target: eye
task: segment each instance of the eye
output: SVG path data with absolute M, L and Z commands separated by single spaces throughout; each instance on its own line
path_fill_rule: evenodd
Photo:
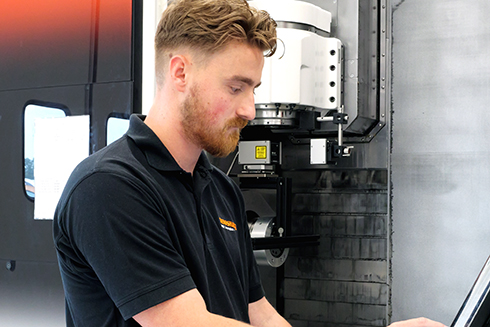
M 240 88 L 234 87 L 230 87 L 232 93 L 235 93 L 233 94 L 241 92 L 242 89 Z

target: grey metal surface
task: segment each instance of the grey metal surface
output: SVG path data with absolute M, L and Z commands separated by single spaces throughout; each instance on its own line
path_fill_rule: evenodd
M 0 315 L 0 326 L 30 327 L 34 326 L 39 327 L 60 327 L 65 326 L 65 319 L 64 296 L 57 262 L 27 261 L 16 261 L 14 272 L 6 269 L 8 261 L 0 258 L 0 292 L 1 296 Z
M 331 35 L 341 40 L 344 46 L 344 111 L 350 117 L 348 126 L 346 130 L 353 133 L 362 134 L 369 130 L 378 118 L 376 113 L 377 105 L 377 96 L 378 88 L 382 85 L 377 72 L 378 52 L 378 36 L 383 29 L 379 30 L 378 13 L 387 8 L 379 8 L 377 3 L 385 1 L 373 1 L 346 0 L 338 1 L 334 0 L 322 1 L 308 1 L 330 11 L 332 15 L 332 30 Z
M 8 26 L 7 34 L 15 36 L 9 45 L 0 37 L 0 137 L 0 198 L 0 326 L 38 327 L 56 327 L 65 325 L 64 295 L 52 235 L 52 220 L 34 220 L 34 203 L 26 196 L 24 186 L 24 110 L 27 103 L 45 104 L 66 107 L 71 115 L 91 114 L 91 142 L 93 152 L 105 146 L 106 132 L 106 119 L 114 113 L 130 115 L 140 106 L 132 106 L 138 96 L 137 59 L 132 66 L 131 58 L 139 52 L 133 44 L 137 39 L 138 23 L 132 24 L 131 12 L 135 17 L 141 12 L 136 3 L 132 10 L 132 0 L 118 1 L 118 12 L 112 11 L 110 1 L 100 5 L 100 14 L 92 16 L 92 0 L 77 1 L 77 11 L 70 7 L 62 7 L 63 0 L 51 2 L 60 9 L 52 20 L 62 25 L 49 25 L 47 29 L 24 29 L 34 23 L 30 15 L 46 9 L 42 2 L 27 8 L 16 7 L 20 13 L 15 23 Z M 115 37 L 110 31 L 116 20 L 120 24 Z M 91 17 L 98 17 L 100 22 L 97 35 L 92 27 L 96 20 Z M 70 42 L 66 41 L 63 37 L 64 30 L 70 31 Z M 5 3 L 0 1 L 0 16 L 5 13 Z M 96 53 L 90 41 L 99 40 Z M 98 65 L 89 65 L 95 61 L 96 56 Z M 0 17 L 0 23 L 6 20 Z M 24 30 L 29 32 L 22 36 Z M 131 33 L 132 26 L 136 29 Z
M 348 169 L 344 170 L 329 170 L 290 171 L 285 174 L 293 180 L 292 223 L 293 234 L 320 234 L 320 246 L 291 249 L 290 254 L 285 264 L 285 317 L 295 326 L 386 326 L 386 318 L 388 310 L 388 262 L 387 258 L 388 236 L 388 198 L 387 169 L 376 170 Z
M 393 321 L 423 315 L 450 325 L 490 251 L 490 141 L 490 112 L 487 107 L 490 102 L 490 2 L 486 0 L 407 0 L 393 2 L 393 128 L 392 178 L 393 188 L 393 285 L 392 289 Z

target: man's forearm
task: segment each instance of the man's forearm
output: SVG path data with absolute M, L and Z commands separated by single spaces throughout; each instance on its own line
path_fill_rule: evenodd
M 215 327 L 246 327 L 251 325 L 232 319 L 211 313 L 206 308 L 206 304 L 196 288 L 182 294 L 148 309 L 138 314 L 133 317 L 141 326 L 146 327 L 162 326 L 171 327 L 185 327 L 192 326 Z
M 277 312 L 273 306 L 269 303 L 265 297 L 253 303 L 249 303 L 249 315 L 252 326 L 259 327 L 292 327 L 282 316 L 280 316 Z
M 291 326 L 283 317 L 278 314 L 276 314 L 269 319 L 259 322 L 252 324 L 252 326 L 257 327 L 291 327 Z

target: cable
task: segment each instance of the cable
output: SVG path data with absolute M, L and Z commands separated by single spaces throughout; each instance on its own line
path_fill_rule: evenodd
M 234 157 L 232 162 L 226 174 L 228 177 L 235 163 L 239 153 L 239 151 L 237 151 L 235 156 Z

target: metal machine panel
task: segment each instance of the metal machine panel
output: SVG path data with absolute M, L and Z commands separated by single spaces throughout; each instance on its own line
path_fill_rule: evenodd
M 465 1 L 425 0 L 393 1 L 393 69 L 392 98 L 393 122 L 392 131 L 393 143 L 391 159 L 393 191 L 392 195 L 393 247 L 393 319 L 398 320 L 415 316 L 428 316 L 449 326 L 489 253 L 490 207 L 490 143 L 490 112 L 488 108 L 490 101 L 490 30 L 489 26 L 490 2 L 486 0 Z M 465 119 L 465 112 L 471 113 L 472 120 Z
M 67 107 L 72 115 L 80 115 L 85 113 L 85 86 L 69 86 L 63 87 L 0 92 L 0 139 L 9 141 L 0 143 L 0 153 L 3 158 L 10 158 L 1 162 L 0 177 L 0 219 L 2 227 L 0 231 L 0 258 L 31 261 L 38 260 L 52 262 L 56 261 L 52 239 L 52 226 L 51 221 L 34 221 L 34 202 L 27 197 L 24 187 L 24 118 L 23 114 L 25 105 L 29 102 L 40 103 L 52 103 L 61 104 Z
M 100 83 L 103 82 L 128 81 L 132 79 L 133 73 L 132 53 L 131 48 L 133 34 L 132 17 L 132 1 L 108 0 L 98 1 L 99 21 L 97 33 L 97 63 L 96 82 Z
M 269 164 L 278 162 L 279 153 L 276 151 L 275 156 L 271 145 L 271 141 L 247 141 L 239 143 L 239 164 Z
M 250 5 L 274 14 L 274 19 L 279 22 L 284 22 L 306 24 L 323 31 L 330 34 L 332 15 L 329 11 L 318 11 L 313 4 L 306 1 L 276 0 L 249 0 Z
M 341 40 L 322 37 L 312 32 L 282 28 L 278 28 L 278 37 L 288 46 L 284 47 L 280 41 L 277 51 L 282 57 L 276 56 L 265 61 L 262 77 L 262 86 L 256 90 L 255 102 L 258 106 L 263 105 L 280 103 L 295 104 L 292 110 L 307 107 L 319 110 L 324 109 L 337 109 L 341 104 L 341 99 L 342 49 Z M 276 108 L 271 105 L 272 110 Z
M 81 84 L 88 82 L 91 49 L 92 7 L 92 1 L 79 1 L 73 2 L 57 1 L 2 0 L 0 6 L 0 90 L 9 90 L 23 88 Z
M 16 261 L 14 271 L 6 269 L 10 262 L 9 260 L 0 259 L 0 294 L 2 295 L 0 299 L 0 326 L 32 327 L 30 326 L 43 327 L 61 327 L 66 325 L 64 317 L 65 310 L 64 305 L 65 301 L 57 262 L 27 261 Z
M 313 66 L 308 57 L 324 53 L 320 36 L 313 42 L 316 48 L 306 50 L 308 54 L 302 53 L 302 49 L 307 49 L 307 42 L 312 36 L 302 38 L 301 43 L 293 34 L 314 34 L 315 28 L 308 25 L 301 27 L 285 24 L 278 12 L 279 25 L 278 36 L 286 45 L 287 52 L 281 51 L 281 44 L 279 44 L 274 64 L 289 67 L 274 70 L 274 81 L 269 76 L 270 65 L 265 64 L 262 89 L 257 89 L 257 119 L 251 125 L 297 126 L 291 122 L 297 119 L 293 114 L 295 110 L 307 108 L 314 109 L 326 108 L 331 110 L 343 105 L 343 111 L 349 118 L 348 123 L 343 128 L 348 135 L 355 136 L 350 141 L 361 142 L 368 142 L 385 126 L 386 114 L 385 88 L 387 79 L 386 68 L 388 52 L 387 41 L 387 23 L 386 19 L 387 7 L 385 1 L 369 1 L 347 0 L 345 1 L 308 1 L 332 14 L 332 24 L 329 36 L 338 39 L 343 45 L 343 60 L 339 68 L 343 71 L 342 87 L 336 90 L 342 92 L 342 97 L 329 95 L 331 78 L 322 79 L 314 74 L 310 76 L 308 69 L 321 71 L 322 67 Z M 323 122 L 311 133 L 331 135 L 337 131 L 337 126 L 329 122 Z M 289 51 L 291 58 L 304 56 L 300 65 L 293 65 L 285 62 Z M 274 110 L 274 104 L 278 108 L 277 119 L 273 119 L 267 110 Z M 317 89 L 311 99 L 306 94 Z M 290 87 L 278 86 L 288 83 L 295 86 Z M 283 62 L 278 58 L 284 54 Z M 300 31 L 291 31 L 296 27 Z M 269 82 L 273 86 L 266 86 Z
M 91 132 L 92 134 L 92 146 L 94 151 L 103 147 L 106 145 L 107 125 L 107 120 L 110 115 L 117 115 L 127 119 L 134 111 L 133 105 L 134 101 L 133 90 L 134 92 L 134 83 L 130 82 L 118 82 L 116 83 L 103 83 L 94 85 L 93 90 L 92 118 L 93 124 Z
M 64 326 L 64 298 L 52 236 L 52 220 L 34 220 L 34 200 L 27 195 L 25 186 L 24 153 L 24 110 L 27 104 L 33 104 L 65 108 L 68 115 L 91 115 L 90 143 L 92 153 L 105 146 L 107 118 L 116 114 L 127 117 L 131 113 L 140 111 L 141 105 L 134 103 L 140 99 L 140 77 L 133 71 L 140 63 L 133 64 L 133 60 L 140 58 L 140 39 L 142 3 L 138 1 L 102 1 L 90 0 L 71 2 L 56 0 L 38 2 L 10 0 L 0 2 L 0 140 L 0 215 L 0 326 Z

